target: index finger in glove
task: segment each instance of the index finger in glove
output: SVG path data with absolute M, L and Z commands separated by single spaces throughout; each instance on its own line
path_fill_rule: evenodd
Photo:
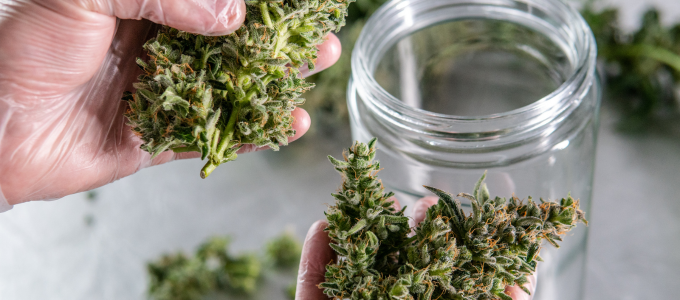
M 167 25 L 180 30 L 206 35 L 226 35 L 238 29 L 244 21 L 246 8 L 244 0 L 180 0 L 176 1 L 156 0 L 73 0 L 92 11 L 124 19 L 147 19 L 159 24 Z
M 341 43 L 337 36 L 330 32 L 326 37 L 324 42 L 318 46 L 317 58 L 314 70 L 310 70 L 306 64 L 300 68 L 300 74 L 304 77 L 310 76 L 319 72 L 331 66 L 336 63 L 340 56 L 342 51 Z

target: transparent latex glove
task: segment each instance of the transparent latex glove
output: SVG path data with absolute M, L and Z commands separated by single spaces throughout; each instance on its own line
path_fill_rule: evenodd
M 325 220 L 319 220 L 310 227 L 304 242 L 298 275 L 295 300 L 322 300 L 329 299 L 317 285 L 325 281 L 325 265 L 332 261 L 336 260 L 337 256 L 329 245 L 330 239 L 324 230 L 328 224 Z M 419 199 L 415 204 L 413 211 L 416 224 L 424 220 L 428 208 L 437 203 L 438 198 L 430 196 Z M 531 296 L 526 294 L 519 286 L 506 287 L 506 293 L 510 295 L 514 300 L 532 300 Z M 528 277 L 529 282 L 525 285 L 531 292 L 535 291 L 536 283 L 536 274 Z M 394 198 L 396 208 L 401 209 L 399 203 Z
M 184 158 L 197 157 L 197 153 L 176 154 L 167 152 L 150 161 L 150 155 L 139 148 L 141 142 L 125 124 L 124 112 L 127 105 L 121 98 L 123 91 L 132 89 L 132 85 L 140 71 L 134 59 L 143 55 L 142 44 L 154 35 L 158 27 L 145 19 L 195 33 L 210 35 L 225 35 L 240 27 L 245 15 L 245 3 L 240 0 L 0 0 L 0 211 L 13 204 L 34 200 L 52 199 L 98 187 L 134 173 L 142 168 Z M 341 53 L 338 39 L 332 35 L 321 45 L 316 71 L 332 65 Z M 294 113 L 297 135 L 289 140 L 295 140 L 307 131 L 310 123 L 308 113 L 298 108 Z M 253 151 L 252 147 L 241 152 Z

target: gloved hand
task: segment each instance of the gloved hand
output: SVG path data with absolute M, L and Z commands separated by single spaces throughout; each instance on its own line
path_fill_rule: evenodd
M 325 267 L 328 263 L 337 259 L 337 254 L 329 247 L 330 239 L 324 229 L 329 225 L 325 220 L 321 220 L 314 223 L 310 228 L 304 242 L 298 275 L 295 300 L 322 300 L 329 299 L 317 285 L 325 281 Z M 437 203 L 438 197 L 429 196 L 420 199 L 415 203 L 413 211 L 415 224 L 419 223 L 425 219 L 427 209 Z M 519 286 L 506 287 L 506 293 L 510 295 L 515 300 L 531 300 L 532 296 L 526 294 Z M 529 282 L 525 285 L 531 292 L 535 291 L 536 283 L 536 277 L 534 273 L 533 275 L 528 277 Z M 397 211 L 401 209 L 398 201 L 394 200 Z
M 0 0 L 0 211 L 12 204 L 35 200 L 59 198 L 70 194 L 95 188 L 134 173 L 142 168 L 184 158 L 198 157 L 197 153 L 177 154 L 166 152 L 151 160 L 150 155 L 139 148 L 141 142 L 125 124 L 124 112 L 127 104 L 121 98 L 123 91 L 132 89 L 132 85 L 140 71 L 134 59 L 143 55 L 142 44 L 155 35 L 156 25 L 143 19 L 204 35 L 225 35 L 237 29 L 245 18 L 245 3 L 241 0 Z M 333 65 L 341 53 L 338 38 L 332 35 L 319 48 L 319 57 L 315 72 Z M 310 122 L 308 114 L 301 108 L 293 112 L 297 134 L 290 141 L 297 139 L 308 130 Z M 252 147 L 241 152 L 253 151 Z

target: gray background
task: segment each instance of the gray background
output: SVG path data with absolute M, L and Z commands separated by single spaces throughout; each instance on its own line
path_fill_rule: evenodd
M 258 251 L 267 240 L 289 228 L 301 238 L 314 221 L 322 218 L 326 205 L 334 200 L 328 195 L 339 187 L 340 179 L 324 157 L 329 154 L 339 156 L 342 149 L 352 143 L 347 130 L 333 133 L 311 133 L 299 141 L 277 153 L 268 151 L 243 155 L 236 161 L 217 169 L 209 179 L 201 180 L 197 174 L 203 162 L 196 160 L 176 162 L 144 170 L 139 173 L 96 190 L 97 200 L 91 201 L 83 194 L 72 195 L 56 201 L 22 204 L 0 215 L 0 300 L 56 299 L 143 299 L 146 286 L 145 263 L 165 252 L 180 250 L 190 251 L 207 237 L 214 235 L 231 235 L 235 251 Z M 676 283 L 680 276 L 680 228 L 680 122 L 666 127 L 655 127 L 641 134 L 624 134 L 615 130 L 616 114 L 606 105 L 602 112 L 596 163 L 594 201 L 589 216 L 591 223 L 586 299 L 677 299 Z M 665 22 L 680 22 L 680 1 L 658 0 L 654 1 L 610 0 L 622 7 L 622 18 L 627 29 L 637 26 L 640 12 L 651 3 L 663 9 Z M 279 286 L 263 296 L 272 299 L 279 298 Z

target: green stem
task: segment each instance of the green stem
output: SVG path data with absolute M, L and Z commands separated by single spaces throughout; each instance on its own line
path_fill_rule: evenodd
M 312 26 L 301 26 L 299 27 L 291 30 L 291 35 L 297 35 L 301 33 L 310 32 L 314 30 L 314 27 Z
M 275 47 L 274 54 L 274 58 L 278 57 L 279 55 L 280 50 L 286 45 L 289 37 L 290 37 L 290 33 L 287 28 L 288 27 L 284 27 L 282 30 L 278 31 L 277 35 L 278 35 L 277 41 Z
M 199 152 L 200 150 L 200 148 L 198 146 L 194 145 L 186 147 L 179 147 L 171 148 L 172 151 L 176 153 L 191 152 Z
M 266 26 L 267 26 L 273 29 L 274 28 L 273 23 L 270 16 L 267 5 L 267 2 L 263 2 L 260 4 L 260 8 L 263 20 Z
M 249 102 L 256 94 L 259 91 L 259 87 L 258 86 L 254 86 L 250 88 L 246 94 L 245 99 L 248 99 Z
M 220 142 L 217 148 L 217 152 L 220 156 L 220 160 L 222 158 L 222 154 L 228 149 L 226 149 L 232 138 L 233 137 L 235 125 L 237 118 L 241 105 L 241 101 L 237 101 L 235 104 L 226 127 L 220 138 Z
M 639 57 L 644 57 L 656 60 L 667 65 L 680 72 L 680 55 L 677 54 L 667 49 L 650 45 L 644 44 L 638 45 L 632 45 L 628 47 L 623 47 L 608 51 L 612 54 L 618 56 Z
M 207 65 L 207 61 L 209 57 L 208 52 L 209 54 L 209 46 L 206 45 L 202 51 L 201 64 L 200 69 L 204 69 Z
M 213 164 L 210 160 L 202 169 L 200 175 L 202 179 L 205 179 L 210 174 L 217 168 L 218 164 Z
M 207 162 L 202 169 L 200 175 L 203 179 L 207 178 L 215 169 L 221 162 L 223 158 L 223 154 L 227 149 L 230 142 L 233 137 L 235 125 L 240 107 L 240 101 L 236 101 L 225 130 L 220 133 L 220 131 L 216 129 L 216 133 L 214 137 L 213 136 L 213 141 L 216 141 L 219 135 L 219 144 L 213 144 L 212 151 L 208 158 Z
M 282 77 L 272 74 L 267 74 L 269 75 L 265 75 L 262 79 L 263 84 L 264 82 L 264 86 L 266 86 L 272 81 L 276 79 L 280 78 Z

